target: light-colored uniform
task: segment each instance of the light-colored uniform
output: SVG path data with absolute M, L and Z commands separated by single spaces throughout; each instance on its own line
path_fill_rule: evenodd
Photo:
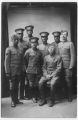
M 72 70 L 74 66 L 75 62 L 75 52 L 73 43 L 71 42 L 65 41 L 67 42 L 60 42 L 59 45 L 59 51 L 62 58 L 63 63 L 63 67 L 65 80 L 67 84 L 68 90 L 68 96 L 71 96 L 72 92 L 72 78 L 71 80 L 72 76 Z

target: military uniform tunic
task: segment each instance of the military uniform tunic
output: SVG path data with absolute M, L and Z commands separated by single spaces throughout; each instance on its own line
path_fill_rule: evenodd
M 16 75 L 20 75 L 21 73 L 21 67 L 22 57 L 22 53 L 19 48 L 9 47 L 6 49 L 5 58 L 5 71 L 6 73 L 11 75 L 11 77 Z
M 37 51 L 33 51 L 31 47 L 30 49 L 28 49 L 25 53 L 25 57 L 24 55 L 25 60 L 26 70 L 27 74 L 29 74 L 29 76 L 33 76 L 31 75 L 33 74 L 37 76 L 35 77 L 41 76 L 42 72 L 42 67 L 43 61 L 41 52 L 37 49 L 35 50 Z M 36 82 L 37 82 L 38 85 L 38 81 L 37 81 L 35 81 L 35 84 L 34 81 L 34 78 L 32 78 L 28 77 L 30 78 L 29 81 L 30 83 L 31 81 L 33 85 L 33 82 L 35 85 Z
M 44 60 L 43 71 L 43 76 L 40 81 L 41 82 L 43 83 L 49 81 L 47 80 L 51 80 L 51 85 L 54 85 L 60 76 L 60 74 L 62 66 L 62 60 L 60 56 L 56 55 L 53 57 L 50 56 L 50 55 L 46 55 L 48 56 L 45 56 Z M 47 77 L 48 75 L 49 77 L 50 78 Z
M 49 54 L 48 47 L 49 49 L 49 44 L 47 43 L 46 45 L 42 44 L 39 45 L 38 48 L 41 52 L 43 56 L 44 57 Z
M 50 45 L 55 47 L 55 52 L 58 56 L 59 52 L 58 44 L 55 42 L 51 43 Z
M 75 53 L 74 46 L 72 42 L 60 42 L 59 45 L 59 51 L 63 61 L 63 67 L 66 68 L 73 68 L 74 67 L 75 59 Z

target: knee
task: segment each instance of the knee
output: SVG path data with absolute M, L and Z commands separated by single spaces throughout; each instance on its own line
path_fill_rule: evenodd
M 33 83 L 31 82 L 29 82 L 29 87 L 33 87 Z
M 45 81 L 45 79 L 46 78 L 42 77 L 39 82 L 39 87 L 43 86 Z
M 71 82 L 70 78 L 66 77 L 67 86 L 70 87 L 72 84 L 72 80 Z
M 12 90 L 14 89 L 14 85 L 10 80 L 9 85 L 9 89 Z

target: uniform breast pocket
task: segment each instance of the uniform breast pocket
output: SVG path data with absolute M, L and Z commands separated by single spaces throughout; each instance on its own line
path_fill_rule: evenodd
M 17 53 L 13 53 L 10 55 L 14 56 L 17 56 Z
M 64 50 L 65 53 L 69 53 L 70 52 L 70 48 L 69 47 L 65 47 Z

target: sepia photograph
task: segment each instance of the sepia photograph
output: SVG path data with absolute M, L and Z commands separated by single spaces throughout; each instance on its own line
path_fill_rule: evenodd
M 77 2 L 1 2 L 1 118 L 77 118 Z

